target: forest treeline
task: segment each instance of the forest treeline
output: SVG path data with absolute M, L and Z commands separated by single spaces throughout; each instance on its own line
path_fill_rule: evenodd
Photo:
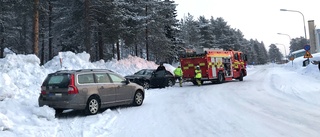
M 43 1 L 35 0 L 31 1 L 27 0 L 0 0 L 0 58 L 4 57 L 4 49 L 7 48 L 17 54 L 36 54 L 40 59 L 42 64 L 48 61 L 62 51 L 71 51 L 76 53 L 85 52 L 89 53 L 91 57 L 90 61 L 117 59 L 125 58 L 129 55 L 141 57 L 151 61 L 160 62 L 174 62 L 181 50 L 200 48 L 214 48 L 239 50 L 244 52 L 248 57 L 249 63 L 264 64 L 270 60 L 269 55 L 265 47 L 264 43 L 253 39 L 247 40 L 239 29 L 231 28 L 222 17 L 212 17 L 208 19 L 202 16 L 196 18 L 189 14 L 182 19 L 177 19 L 176 2 L 168 0 L 41 0 Z M 272 50 L 277 50 L 276 54 L 281 58 L 282 56 L 277 47 L 273 47 Z

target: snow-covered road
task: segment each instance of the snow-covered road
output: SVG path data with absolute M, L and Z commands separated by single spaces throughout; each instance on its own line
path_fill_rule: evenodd
M 146 97 L 143 105 L 139 107 L 124 107 L 108 109 L 101 113 L 91 116 L 86 116 L 80 115 L 75 112 L 71 112 L 64 114 L 58 118 L 57 136 L 83 136 L 87 137 L 91 136 L 112 137 L 283 137 L 320 137 L 320 95 L 319 80 L 286 69 L 279 66 L 267 65 L 265 66 L 259 66 L 249 70 L 247 75 L 243 81 L 234 80 L 234 81 L 221 84 L 205 84 L 200 87 L 191 85 L 193 83 L 184 83 L 183 87 L 176 86 L 163 89 L 154 89 L 146 90 Z

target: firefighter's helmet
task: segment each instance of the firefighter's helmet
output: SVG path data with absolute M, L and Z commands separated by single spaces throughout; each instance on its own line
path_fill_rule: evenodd
M 198 65 L 197 64 L 196 69 L 200 69 L 200 66 Z

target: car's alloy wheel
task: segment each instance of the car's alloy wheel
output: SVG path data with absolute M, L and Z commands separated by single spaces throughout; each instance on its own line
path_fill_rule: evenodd
M 145 89 L 149 89 L 150 87 L 150 86 L 149 82 L 145 81 L 143 84 L 143 86 Z
M 141 91 L 137 91 L 134 96 L 133 104 L 134 106 L 138 106 L 142 105 L 144 99 L 143 95 Z
M 168 83 L 169 88 L 170 87 L 174 85 L 173 80 L 170 80 L 169 78 Z
M 90 97 L 88 100 L 86 110 L 87 114 L 91 114 L 92 115 L 97 114 L 100 108 L 99 103 L 99 99 L 98 101 L 97 97 Z

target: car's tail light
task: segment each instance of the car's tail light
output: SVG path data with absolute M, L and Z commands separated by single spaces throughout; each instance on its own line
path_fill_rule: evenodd
M 41 94 L 44 95 L 46 94 L 46 91 L 45 90 L 41 90 Z
M 71 74 L 70 78 L 70 82 L 68 88 L 68 94 L 78 94 L 79 93 L 78 90 L 75 85 L 75 81 L 74 74 Z
M 42 90 L 46 88 L 43 86 L 41 86 L 41 94 L 44 95 L 46 94 L 46 90 Z
M 78 94 L 78 89 L 74 86 L 69 86 L 68 89 L 68 94 Z

